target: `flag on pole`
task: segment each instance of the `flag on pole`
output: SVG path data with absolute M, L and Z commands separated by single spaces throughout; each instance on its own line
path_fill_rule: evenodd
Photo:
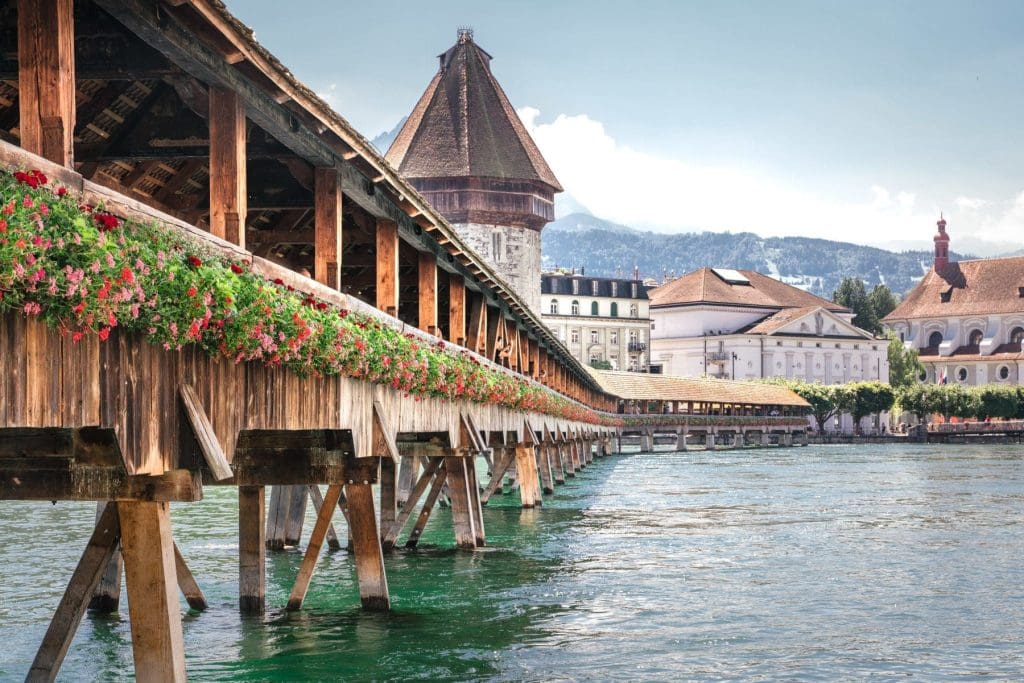
M 937 384 L 947 384 L 947 379 L 946 370 L 944 367 L 939 373 L 937 377 Z

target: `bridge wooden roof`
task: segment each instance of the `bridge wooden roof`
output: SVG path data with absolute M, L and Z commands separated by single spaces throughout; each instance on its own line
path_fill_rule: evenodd
M 551 354 L 584 385 L 596 389 L 593 379 L 542 321 L 424 198 L 383 159 L 367 140 L 254 39 L 253 32 L 229 12 L 221 0 L 79 0 L 74 4 L 75 20 L 76 123 L 74 135 L 75 169 L 83 176 L 202 229 L 209 225 L 209 87 L 220 87 L 239 93 L 247 116 L 248 211 L 245 234 L 247 246 L 255 255 L 302 267 L 313 263 L 313 174 L 316 167 L 337 169 L 345 199 L 342 279 L 344 292 L 368 301 L 367 288 L 374 286 L 372 220 L 394 220 L 406 247 L 435 254 L 439 268 L 464 276 L 470 289 L 478 291 Z M 0 25 L 12 29 L 0 31 L 0 139 L 19 144 L 15 1 L 0 0 Z M 414 265 L 400 280 L 415 289 Z M 410 303 L 408 291 L 400 299 Z
M 735 381 L 706 378 L 684 377 L 630 372 L 589 369 L 605 392 L 626 400 L 653 401 L 675 401 L 743 405 L 764 405 L 808 407 L 809 403 L 786 387 L 758 382 Z

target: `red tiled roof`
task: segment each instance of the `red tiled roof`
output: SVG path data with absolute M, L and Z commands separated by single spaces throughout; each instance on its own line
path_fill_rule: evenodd
M 820 307 L 833 312 L 849 313 L 848 309 L 810 293 L 755 271 L 743 270 L 738 272 L 748 279 L 750 284 L 731 284 L 720 277 L 708 266 L 682 276 L 649 292 L 652 306 L 685 305 L 705 303 L 780 308 L 811 308 Z
M 990 355 L 980 355 L 976 346 L 960 346 L 949 356 L 939 356 L 936 347 L 921 349 L 919 353 L 920 362 L 940 363 L 952 360 L 959 362 L 970 361 L 1009 361 L 1024 360 L 1024 352 L 1020 343 L 1008 343 L 998 346 Z
M 1024 288 L 1024 257 L 1008 257 L 954 262 L 949 264 L 939 272 L 931 270 L 884 321 L 893 321 L 918 318 L 1009 313 L 1024 313 L 1024 299 L 1019 288 Z M 948 302 L 943 300 L 948 292 Z
M 562 188 L 489 68 L 491 56 L 475 44 L 470 36 L 460 35 L 460 40 L 440 57 L 441 65 L 384 158 L 406 178 L 483 177 L 540 181 L 560 192 Z

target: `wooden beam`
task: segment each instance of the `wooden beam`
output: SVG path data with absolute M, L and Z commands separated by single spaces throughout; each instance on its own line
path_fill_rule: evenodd
M 471 510 L 471 498 L 469 490 L 470 483 L 466 464 L 467 458 L 459 456 L 445 456 L 445 462 L 447 473 L 447 483 L 451 500 L 452 518 L 455 534 L 456 547 L 473 549 L 477 547 L 476 519 Z
M 438 464 L 433 483 L 415 524 L 405 545 L 408 548 L 415 548 L 424 529 L 428 521 L 433 508 L 447 479 L 446 474 L 446 466 L 444 458 L 437 458 Z
M 245 224 L 247 207 L 246 186 L 246 128 L 244 107 L 237 93 L 222 87 L 210 86 L 209 129 L 210 137 L 210 230 L 214 235 L 245 248 Z
M 124 560 L 136 678 L 140 680 L 174 681 L 183 683 L 186 679 L 182 627 L 175 575 L 175 564 L 170 522 L 169 503 L 128 502 L 118 504 L 118 513 L 120 517 Z
M 365 610 L 390 610 L 390 601 L 381 545 L 381 540 L 378 532 L 373 497 L 372 486 L 368 484 L 348 483 L 345 488 L 345 492 L 348 504 L 350 535 L 352 542 L 360 591 L 361 604 Z
M 25 681 L 53 681 L 56 676 L 97 585 L 112 559 L 118 547 L 120 532 L 117 504 L 107 503 L 56 610 L 27 676 Z
M 238 490 L 239 522 L 239 601 L 241 612 L 252 614 L 262 614 L 265 609 L 265 551 L 264 518 L 265 502 L 263 486 L 240 486 Z
M 323 495 L 318 484 L 311 484 L 309 487 L 309 497 L 314 507 L 314 511 L 315 515 L 319 515 L 324 503 Z M 329 549 L 334 550 L 341 550 L 341 545 L 334 527 L 333 522 L 328 526 L 327 535 L 327 541 Z M 339 504 L 339 507 L 343 508 L 343 504 Z
M 321 506 L 301 565 L 287 605 L 287 610 L 296 610 L 301 608 L 305 596 L 316 565 L 323 542 L 331 522 L 335 507 L 338 503 L 342 493 L 342 487 L 339 483 L 328 486 L 323 505 Z
M 418 289 L 419 315 L 418 320 L 420 329 L 431 334 L 437 334 L 437 266 L 436 257 L 431 253 L 420 251 L 418 255 Z
M 316 238 L 315 230 L 261 230 L 249 228 L 246 232 L 246 239 L 249 244 L 257 243 L 264 244 L 315 244 Z
M 17 21 L 19 75 L 18 79 L 21 147 L 29 151 L 69 168 L 73 166 L 73 134 L 75 127 L 75 77 L 73 0 L 18 0 Z
M 449 313 L 448 317 L 449 327 L 449 339 L 460 346 L 466 346 L 466 290 L 464 277 L 457 274 L 449 274 Z
M 174 548 L 175 570 L 178 586 L 185 598 L 191 608 L 200 611 L 207 609 L 208 604 L 202 591 L 194 577 L 176 543 L 174 543 Z
M 340 289 L 340 280 L 342 244 L 342 193 L 339 174 L 332 168 L 316 168 L 314 172 L 314 191 L 315 217 L 314 222 L 315 246 L 314 279 L 334 289 Z
M 179 393 L 185 413 L 201 452 L 208 466 L 213 477 L 217 482 L 232 478 L 233 473 L 212 425 L 201 404 L 195 389 L 190 384 L 184 383 L 179 388 Z
M 474 301 L 472 306 L 467 337 L 468 349 L 486 357 L 488 356 L 487 337 L 487 331 L 489 326 L 488 309 L 485 296 L 478 295 L 473 297 Z
M 402 529 L 411 517 L 416 505 L 433 478 L 442 462 L 442 458 L 435 457 L 427 459 L 427 463 L 422 474 L 412 489 L 398 517 L 389 527 L 385 528 L 382 538 L 382 550 L 389 550 L 393 548 Z
M 399 242 L 397 224 L 388 220 L 378 220 L 376 234 L 376 307 L 392 316 L 398 317 L 398 282 Z

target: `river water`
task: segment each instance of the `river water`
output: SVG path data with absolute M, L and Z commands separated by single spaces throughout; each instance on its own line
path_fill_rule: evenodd
M 398 551 L 386 559 L 394 611 L 384 616 L 360 611 L 352 563 L 345 551 L 323 555 L 302 612 L 286 613 L 283 608 L 301 557 L 298 551 L 273 555 L 268 562 L 268 615 L 246 620 L 237 614 L 236 503 L 232 489 L 208 488 L 205 501 L 173 508 L 174 534 L 212 606 L 202 614 L 186 611 L 184 629 L 188 671 L 193 680 L 785 680 L 1024 680 L 1024 454 L 1020 446 L 920 446 L 833 446 L 739 451 L 637 454 L 600 459 L 546 500 L 542 509 L 521 511 L 512 495 L 497 496 L 484 512 L 489 548 L 476 552 L 454 551 L 448 511 L 436 512 L 418 551 Z M 0 680 L 22 680 L 86 539 L 95 511 L 91 504 L 0 502 Z M 133 672 L 126 602 L 117 618 L 86 617 L 61 672 L 61 680 L 124 680 Z

